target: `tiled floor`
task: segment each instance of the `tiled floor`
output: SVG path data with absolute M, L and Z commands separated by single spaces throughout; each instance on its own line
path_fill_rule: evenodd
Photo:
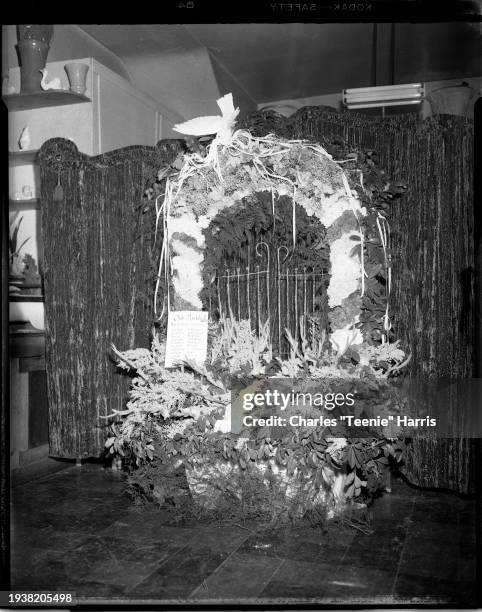
M 417 491 L 400 481 L 394 482 L 394 492 L 376 501 L 372 509 L 374 534 L 366 535 L 358 531 L 324 532 L 312 529 L 296 529 L 279 536 L 263 536 L 241 526 L 175 526 L 166 523 L 168 517 L 160 510 L 138 511 L 125 495 L 122 475 L 95 466 L 73 467 L 41 480 L 16 487 L 12 495 L 12 588 L 19 590 L 70 590 L 86 600 L 188 600 L 192 602 L 270 602 L 374 603 L 445 603 L 462 606 L 474 606 L 475 572 L 475 526 L 474 503 L 449 494 Z

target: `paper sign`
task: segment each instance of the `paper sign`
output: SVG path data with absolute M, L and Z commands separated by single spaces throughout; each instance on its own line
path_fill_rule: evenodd
M 165 368 L 172 367 L 184 361 L 193 361 L 204 363 L 206 359 L 207 349 L 208 321 L 208 311 L 170 311 L 168 318 L 167 338 L 165 360 Z

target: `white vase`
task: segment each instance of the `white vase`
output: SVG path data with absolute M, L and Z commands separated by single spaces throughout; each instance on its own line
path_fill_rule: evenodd
M 86 90 L 86 78 L 89 67 L 88 65 L 83 63 L 77 62 L 73 62 L 65 65 L 64 68 L 67 74 L 69 80 L 70 86 L 70 90 L 75 93 L 83 95 Z

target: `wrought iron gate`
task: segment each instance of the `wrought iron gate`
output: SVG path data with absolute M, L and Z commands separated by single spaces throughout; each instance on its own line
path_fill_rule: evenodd
M 269 321 L 271 343 L 276 354 L 284 356 L 289 355 L 290 346 L 284 330 L 289 330 L 292 337 L 299 341 L 302 330 L 306 335 L 316 327 L 324 329 L 327 325 L 326 290 L 329 278 L 327 270 L 302 267 L 290 267 L 289 262 L 291 251 L 287 246 L 280 246 L 273 250 L 266 242 L 261 242 L 256 245 L 256 255 L 262 259 L 262 264 L 219 270 L 213 281 L 217 289 L 210 294 L 208 307 L 211 315 L 215 313 L 219 316 L 229 317 L 239 320 L 250 320 L 251 328 L 259 333 L 262 326 Z

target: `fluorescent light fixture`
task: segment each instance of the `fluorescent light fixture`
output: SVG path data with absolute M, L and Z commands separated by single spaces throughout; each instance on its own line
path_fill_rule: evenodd
M 414 104 L 420 104 L 424 98 L 424 84 L 420 83 L 414 83 L 412 84 L 406 84 L 390 86 L 371 87 L 350 89 L 343 90 L 343 102 L 346 107 L 350 109 L 382 107 L 387 106 L 396 106 Z

